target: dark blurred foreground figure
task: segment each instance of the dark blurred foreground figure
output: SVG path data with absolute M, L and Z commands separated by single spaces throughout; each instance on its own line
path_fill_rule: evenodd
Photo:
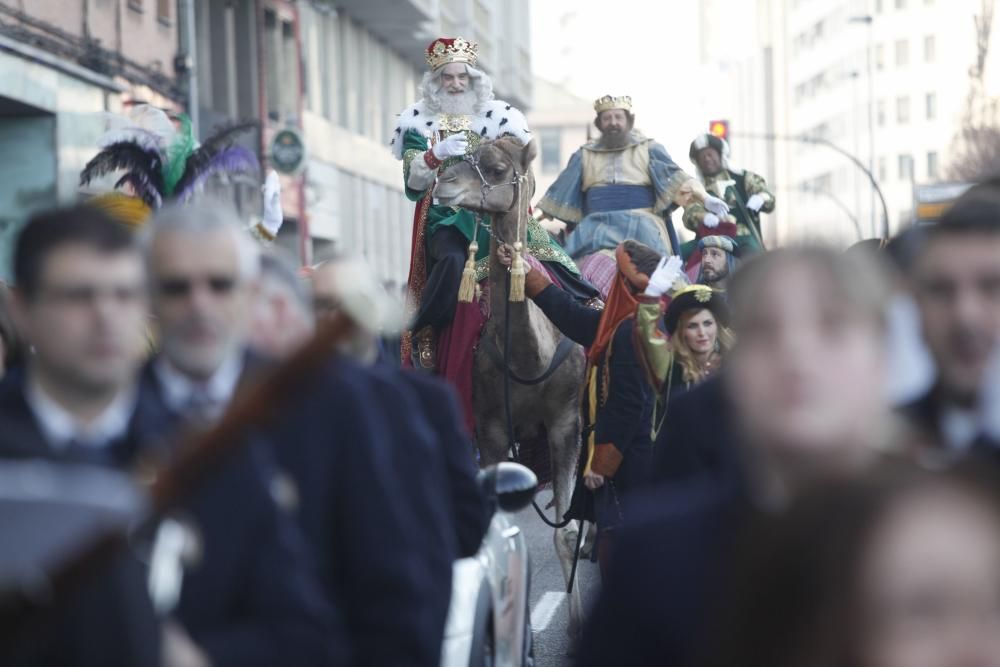
M 893 667 L 1000 666 L 1000 505 L 997 482 L 956 473 L 934 473 L 893 467 L 859 479 L 826 481 L 807 490 L 781 514 L 758 514 L 743 534 L 724 579 L 733 582 L 726 596 L 712 600 L 717 616 L 709 634 L 713 639 L 700 647 L 703 667 L 781 667 L 822 666 Z
M 371 372 L 416 398 L 420 406 L 410 419 L 422 414 L 432 429 L 436 457 L 445 463 L 451 522 L 455 527 L 457 558 L 471 557 L 478 551 L 491 519 L 486 499 L 476 481 L 477 469 L 474 446 L 462 422 L 462 412 L 453 388 L 441 379 L 390 363 L 381 344 L 382 336 L 398 334 L 402 325 L 399 305 L 377 281 L 369 265 L 360 257 L 337 255 L 326 259 L 315 267 L 310 276 L 316 320 L 322 321 L 340 313 L 346 314 L 354 325 L 353 334 L 340 346 L 341 353 L 367 366 Z M 400 429 L 399 438 L 403 455 L 417 453 L 410 441 L 413 436 L 402 419 L 393 419 L 393 426 Z M 413 466 L 426 465 L 417 455 L 412 461 Z
M 782 249 L 746 263 L 730 287 L 731 320 L 737 339 L 721 374 L 681 396 L 670 405 L 670 417 L 657 442 L 670 443 L 657 449 L 651 486 L 629 500 L 627 526 L 616 550 L 610 573 L 578 651 L 579 664 L 684 665 L 704 629 L 705 605 L 728 595 L 717 577 L 718 558 L 728 552 L 745 516 L 750 512 L 779 511 L 798 490 L 820 475 L 835 471 L 847 474 L 865 470 L 894 450 L 903 434 L 884 400 L 883 340 L 885 287 L 878 271 L 863 260 L 844 256 L 832 249 Z
M 138 364 L 145 299 L 142 261 L 129 233 L 93 209 L 72 209 L 38 216 L 27 224 L 18 240 L 14 271 L 19 285 L 10 302 L 14 319 L 35 350 L 23 372 L 8 376 L 0 386 L 0 457 L 9 460 L 47 459 L 61 465 L 97 463 L 110 466 L 131 453 L 124 451 L 130 417 L 135 407 L 134 374 Z M 175 623 L 162 624 L 147 593 L 145 567 L 130 554 L 122 554 L 72 594 L 64 607 L 50 611 L 43 624 L 29 627 L 16 646 L 0 645 L 0 663 L 7 665 L 125 666 L 160 664 L 161 635 L 165 651 L 170 645 L 186 653 L 201 653 Z M 34 536 L 2 535 L 7 551 L 33 541 Z M 73 526 L 34 526 L 39 531 L 73 530 Z M 72 557 L 68 554 L 55 554 L 56 559 Z M 53 534 L 50 538 L 58 544 L 61 536 Z
M 270 489 L 304 534 L 322 585 L 316 585 L 343 620 L 340 634 L 331 633 L 328 639 L 346 651 L 351 665 L 435 665 L 438 661 L 449 602 L 452 564 L 456 556 L 456 531 L 447 493 L 446 472 L 432 425 L 422 415 L 419 399 L 397 381 L 332 355 L 331 359 L 306 380 L 270 426 L 251 435 L 251 447 L 258 444 L 277 462 L 280 473 L 272 474 Z M 247 351 L 260 265 L 256 249 L 229 208 L 205 204 L 161 211 L 152 221 L 147 245 L 153 309 L 161 330 L 162 354 L 145 369 L 142 388 L 182 420 L 216 419 L 237 391 L 256 381 L 268 362 Z M 311 660 L 282 658 L 288 664 L 315 664 Z
M 1000 341 L 1000 184 L 993 182 L 975 186 L 964 194 L 945 214 L 937 225 L 927 228 L 910 270 L 910 280 L 920 315 L 924 337 L 937 366 L 937 378 L 931 390 L 904 408 L 904 413 L 931 439 L 942 444 L 936 453 L 947 459 L 961 458 L 971 451 L 982 451 L 997 456 L 1000 434 L 989 432 L 977 410 L 988 367 Z

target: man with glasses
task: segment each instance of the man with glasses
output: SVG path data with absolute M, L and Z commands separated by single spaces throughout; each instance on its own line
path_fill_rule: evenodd
M 320 579 L 318 587 L 341 615 L 351 655 L 346 664 L 432 665 L 438 662 L 448 604 L 456 532 L 445 492 L 445 464 L 437 454 L 434 429 L 420 416 L 417 398 L 343 358 L 328 362 L 319 365 L 292 399 L 275 408 L 278 418 L 268 428 L 251 436 L 277 461 L 282 472 L 272 477 L 272 489 L 304 533 Z M 180 419 L 196 422 L 218 419 L 239 387 L 252 382 L 268 363 L 247 351 L 260 269 L 258 249 L 231 208 L 206 202 L 161 211 L 153 218 L 146 243 L 153 312 L 161 338 L 161 354 L 147 367 L 143 386 Z M 315 664 L 309 661 L 284 659 L 270 664 Z

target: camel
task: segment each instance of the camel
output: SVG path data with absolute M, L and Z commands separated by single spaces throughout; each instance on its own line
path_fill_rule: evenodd
M 447 169 L 439 178 L 435 194 L 440 203 L 491 213 L 491 229 L 489 285 L 490 318 L 485 324 L 474 356 L 473 405 L 476 423 L 476 441 L 483 467 L 509 459 L 505 399 L 505 372 L 497 354 L 486 350 L 490 344 L 503 355 L 505 327 L 509 323 L 511 348 L 508 352 L 511 375 L 523 379 L 538 379 L 547 372 L 563 336 L 530 299 L 508 303 L 507 286 L 508 268 L 501 263 L 497 252 L 503 242 L 513 245 L 517 240 L 526 249 L 528 203 L 534 191 L 534 178 L 530 166 L 537 153 L 535 142 L 524 145 L 509 136 L 482 142 L 471 156 Z M 545 428 L 552 467 L 553 493 L 557 522 L 568 509 L 574 485 L 581 438 L 579 400 L 586 360 L 576 345 L 546 380 L 532 386 L 510 380 L 511 411 L 517 442 L 539 436 Z M 554 545 L 568 585 L 580 525 L 575 521 L 555 530 Z M 579 586 L 574 586 L 570 599 L 569 635 L 578 635 L 582 614 Z

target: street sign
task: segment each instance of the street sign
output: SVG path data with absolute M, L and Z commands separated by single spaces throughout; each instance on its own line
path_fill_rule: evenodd
M 293 174 L 298 172 L 305 166 L 306 152 L 304 142 L 298 130 L 287 128 L 276 133 L 271 141 L 269 161 L 276 171 L 286 174 Z

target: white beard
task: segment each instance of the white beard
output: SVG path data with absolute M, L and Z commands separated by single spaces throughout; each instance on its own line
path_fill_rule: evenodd
M 475 91 L 470 88 L 465 91 L 460 95 L 451 95 L 444 91 L 441 91 L 438 99 L 440 107 L 440 113 L 446 115 L 461 115 L 470 116 L 475 114 L 475 109 L 477 101 L 477 97 Z

